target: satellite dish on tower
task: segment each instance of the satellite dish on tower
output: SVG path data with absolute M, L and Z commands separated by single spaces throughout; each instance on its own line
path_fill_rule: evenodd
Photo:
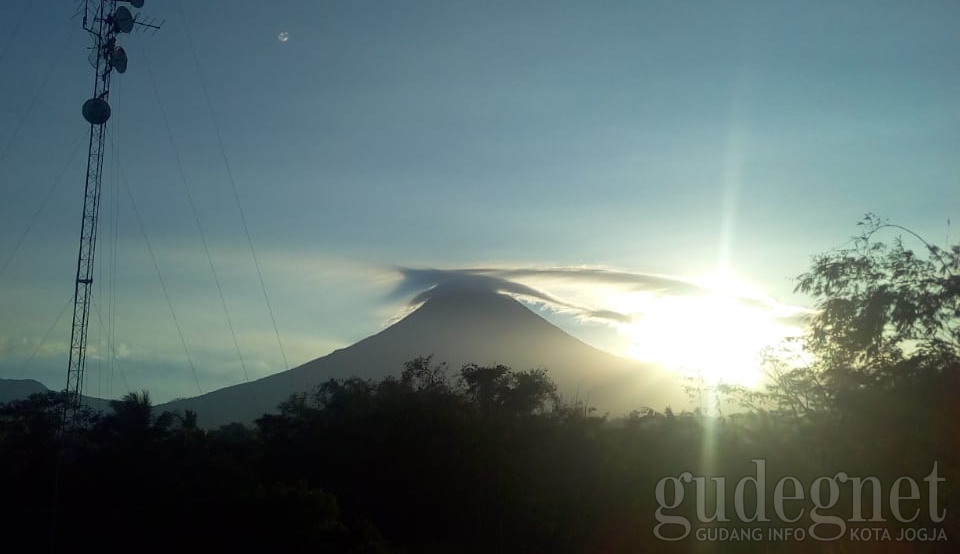
M 117 46 L 110 55 L 110 62 L 114 69 L 118 70 L 118 73 L 122 74 L 126 71 L 128 63 L 128 58 L 125 51 L 122 47 Z
M 119 33 L 130 33 L 134 26 L 135 20 L 127 7 L 121 6 L 116 11 L 113 16 L 113 23 L 115 30 Z
M 84 103 L 82 109 L 83 116 L 87 122 L 93 125 L 103 125 L 110 117 L 111 113 L 111 109 L 108 103 L 103 98 L 91 98 Z

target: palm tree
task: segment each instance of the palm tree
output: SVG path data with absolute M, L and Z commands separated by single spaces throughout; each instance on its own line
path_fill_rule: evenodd
M 104 430 L 122 440 L 139 442 L 152 438 L 161 438 L 167 434 L 174 421 L 173 413 L 164 412 L 154 417 L 152 401 L 148 392 L 144 390 L 139 392 L 132 392 L 128 393 L 120 399 L 111 401 L 110 405 L 113 413 L 105 416 L 102 422 Z

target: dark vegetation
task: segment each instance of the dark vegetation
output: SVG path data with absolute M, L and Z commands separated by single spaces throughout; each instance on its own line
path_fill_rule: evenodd
M 766 366 L 774 383 L 763 393 L 720 386 L 706 395 L 742 404 L 747 410 L 722 416 L 712 409 L 681 413 L 644 409 L 615 420 L 558 396 L 546 372 L 467 366 L 454 375 L 425 357 L 407 363 L 399 379 L 334 381 L 290 399 L 250 428 L 236 423 L 210 432 L 197 428 L 195 414 L 154 413 L 146 393 L 127 395 L 103 415 L 83 412 L 65 433 L 58 432 L 64 396 L 53 392 L 0 406 L 0 542 L 5 552 L 63 551 L 440 552 L 828 552 L 950 552 L 960 537 L 957 514 L 960 509 L 960 362 L 960 246 L 944 249 L 925 244 L 918 255 L 896 238 L 888 245 L 876 239 L 891 226 L 869 217 L 864 232 L 849 248 L 816 257 L 797 287 L 818 301 L 804 344 L 810 356 L 798 365 L 787 352 L 772 352 Z M 691 537 L 673 544 L 654 538 L 657 481 L 682 473 L 727 477 L 726 511 L 735 521 L 718 525 L 739 528 L 732 504 L 733 488 L 739 477 L 754 474 L 753 457 L 767 460 L 767 514 L 771 513 L 772 484 L 787 474 L 808 486 L 817 477 L 837 474 L 877 476 L 883 484 L 883 524 L 895 538 L 902 527 L 945 529 L 947 542 L 750 542 L 702 543 Z M 918 520 L 904 525 L 889 516 L 888 489 L 899 476 L 912 476 L 923 489 L 922 500 L 904 503 L 906 514 L 920 507 Z M 930 521 L 924 481 L 936 460 L 941 477 L 939 505 L 947 514 L 943 522 Z M 673 512 L 695 519 L 695 489 L 687 486 L 687 502 Z M 846 493 L 830 512 L 849 518 L 851 497 Z M 871 514 L 872 494 L 864 496 L 865 514 Z M 810 526 L 806 517 L 794 526 Z

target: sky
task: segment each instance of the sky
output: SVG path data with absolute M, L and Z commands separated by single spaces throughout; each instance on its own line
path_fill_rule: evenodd
M 708 329 L 722 328 L 728 310 L 692 302 L 689 285 L 726 288 L 739 306 L 753 305 L 789 319 L 811 303 L 793 293 L 794 281 L 815 254 L 844 244 L 868 211 L 913 229 L 935 244 L 958 240 L 948 221 L 960 221 L 960 7 L 953 0 L 921 2 L 457 1 L 278 0 L 274 2 L 147 0 L 142 14 L 165 23 L 159 31 L 121 37 L 130 59 L 128 72 L 114 76 L 103 194 L 85 393 L 109 397 L 146 387 L 157 400 L 193 395 L 282 370 L 348 345 L 393 322 L 422 288 L 455 276 L 493 274 L 551 297 L 526 296 L 532 307 L 580 339 L 615 353 L 634 356 L 660 327 L 652 312 L 712 310 Z M 87 38 L 70 2 L 40 7 L 26 2 L 0 2 L 0 257 L 0 378 L 34 378 L 55 389 L 64 384 L 88 131 L 79 111 L 93 81 Z M 592 315 L 616 313 L 635 323 L 625 334 L 622 321 Z M 672 285 L 636 288 L 653 275 Z M 237 340 L 235 345 L 223 309 L 225 302 Z M 597 272 L 626 276 L 613 284 Z

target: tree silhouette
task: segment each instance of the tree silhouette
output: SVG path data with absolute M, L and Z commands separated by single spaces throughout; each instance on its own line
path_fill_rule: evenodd
M 817 311 L 808 318 L 808 329 L 802 340 L 767 352 L 763 363 L 772 384 L 763 393 L 729 385 L 723 389 L 746 407 L 772 409 L 785 414 L 807 417 L 846 412 L 864 414 L 879 408 L 902 411 L 904 418 L 917 407 L 928 414 L 953 403 L 944 393 L 960 387 L 960 244 L 942 248 L 931 244 L 912 231 L 869 214 L 859 223 L 863 231 L 849 242 L 850 246 L 814 256 L 809 270 L 798 277 L 796 291 L 813 297 Z M 905 245 L 902 233 L 921 247 L 919 254 Z M 893 233 L 888 243 L 879 240 L 884 233 Z
M 118 400 L 109 401 L 112 412 L 104 415 L 98 422 L 94 429 L 95 433 L 111 436 L 118 443 L 127 445 L 132 448 L 145 445 L 153 441 L 166 438 L 176 420 L 175 414 L 168 412 L 163 412 L 155 415 L 151 398 L 147 391 L 128 393 Z
M 816 355 L 822 375 L 827 385 L 838 393 L 865 387 L 894 386 L 937 374 L 955 372 L 960 358 L 960 245 L 942 248 L 930 244 L 908 229 L 887 223 L 869 214 L 862 222 L 863 233 L 854 239 L 851 247 L 816 256 L 810 271 L 800 276 L 797 291 L 811 295 L 817 300 L 818 313 L 811 319 L 807 347 Z M 906 247 L 901 236 L 894 236 L 890 244 L 877 240 L 879 233 L 886 230 L 903 231 L 921 243 L 924 251 L 919 254 Z

